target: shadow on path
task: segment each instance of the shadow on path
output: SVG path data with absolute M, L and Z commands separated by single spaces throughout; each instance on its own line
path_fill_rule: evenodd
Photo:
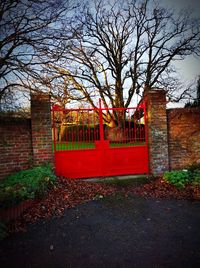
M 200 202 L 196 201 L 149 199 L 137 197 L 128 197 L 116 196 L 90 202 L 65 211 L 64 217 L 56 218 L 29 226 L 27 233 L 19 233 L 1 242 L 0 246 L 1 268 L 6 267 L 54 267 L 58 268 L 63 267 L 154 267 L 200 267 Z

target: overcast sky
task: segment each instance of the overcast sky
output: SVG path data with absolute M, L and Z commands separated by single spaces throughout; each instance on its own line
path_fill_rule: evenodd
M 158 2 L 163 3 L 164 3 L 170 6 L 171 7 L 178 9 L 185 8 L 193 8 L 194 13 L 198 16 L 200 15 L 199 13 L 200 7 L 200 1 L 198 0 L 161 0 Z
M 183 61 L 176 62 L 176 67 L 178 68 L 181 75 L 185 80 L 191 80 L 195 79 L 199 74 L 200 76 L 200 57 L 189 56 Z M 195 17 L 200 18 L 200 0 L 160 0 L 159 2 L 163 5 L 174 9 L 178 11 L 184 8 L 189 9 L 187 8 L 192 8 L 191 15 Z

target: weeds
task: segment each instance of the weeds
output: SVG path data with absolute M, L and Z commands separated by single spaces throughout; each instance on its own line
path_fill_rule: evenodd
M 187 184 L 191 184 L 195 186 L 200 184 L 200 165 L 198 164 L 191 164 L 187 169 L 183 170 L 179 170 L 167 172 L 165 172 L 163 177 L 165 181 L 166 181 L 174 185 L 178 188 L 184 188 Z
M 46 165 L 47 166 L 42 166 L 19 172 L 11 175 L 4 180 L 0 182 L 0 207 L 9 207 L 17 204 L 24 200 L 37 198 L 42 196 L 49 187 L 55 183 L 56 177 L 51 170 L 50 166 Z

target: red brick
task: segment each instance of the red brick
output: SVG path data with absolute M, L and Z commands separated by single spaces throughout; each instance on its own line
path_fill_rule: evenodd
M 171 109 L 167 111 L 168 122 L 169 130 L 169 161 L 171 169 L 179 169 L 184 168 L 189 165 L 196 162 L 200 164 L 200 108 L 178 108 L 176 109 Z
M 144 99 L 147 104 L 147 126 L 148 130 L 149 152 L 149 163 L 150 173 L 154 175 L 161 175 L 165 171 L 169 169 L 168 154 L 168 138 L 167 127 L 166 104 L 166 92 L 163 90 L 152 90 L 147 93 Z

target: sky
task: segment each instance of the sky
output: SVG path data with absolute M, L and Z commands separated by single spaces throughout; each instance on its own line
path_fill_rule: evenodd
M 178 61 L 174 64 L 176 67 L 179 73 L 181 80 L 186 82 L 197 80 L 197 79 L 200 74 L 200 57 L 194 56 L 188 56 L 182 61 Z M 182 9 L 191 9 L 191 15 L 196 18 L 200 19 L 200 0 L 160 0 L 159 3 L 167 7 L 171 8 L 175 11 L 179 11 Z M 184 107 L 184 103 L 180 102 L 181 103 L 168 103 L 167 106 L 169 108 L 180 107 Z
M 185 60 L 176 62 L 175 65 L 178 69 L 183 79 L 187 81 L 195 79 L 200 75 L 200 57 L 188 56 Z M 171 8 L 175 11 L 179 11 L 184 8 L 188 9 L 191 8 L 191 14 L 192 16 L 200 19 L 200 0 L 159 0 L 159 3 L 167 7 Z
M 181 61 L 179 61 L 175 62 L 175 65 L 179 72 L 180 77 L 182 81 L 184 81 L 188 82 L 197 79 L 198 75 L 200 75 L 200 57 L 188 56 L 187 58 Z M 189 8 L 193 9 L 192 14 L 190 14 L 194 17 L 200 18 L 200 0 L 157 0 L 160 4 L 164 6 L 164 7 L 171 8 L 175 11 L 178 11 L 184 8 L 188 9 Z M 148 0 L 151 1 L 153 0 Z

